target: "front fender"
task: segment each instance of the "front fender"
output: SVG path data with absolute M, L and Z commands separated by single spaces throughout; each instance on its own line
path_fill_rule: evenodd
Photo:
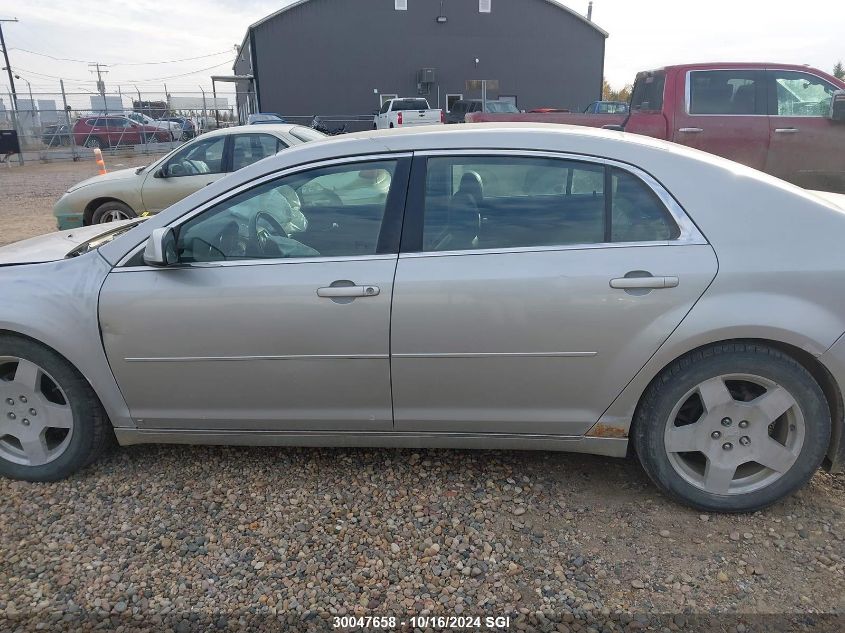
M 134 427 L 128 408 L 107 362 L 101 339 L 98 318 L 98 301 L 100 289 L 111 267 L 96 251 L 79 257 L 48 263 L 10 266 L 0 268 L 0 331 L 23 335 L 50 347 L 71 363 L 87 380 L 98 396 L 114 427 Z

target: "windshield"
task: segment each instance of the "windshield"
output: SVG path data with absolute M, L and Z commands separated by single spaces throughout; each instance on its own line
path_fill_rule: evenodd
M 307 142 L 321 140 L 327 138 L 327 135 L 320 132 L 314 129 L 301 126 L 297 126 L 290 129 L 289 133 L 296 138 L 304 142 Z
M 267 113 L 261 114 L 254 114 L 249 117 L 254 121 L 274 122 L 272 121 L 281 122 L 284 120 L 279 115 Z
M 393 102 L 392 111 L 422 110 L 426 110 L 429 109 L 429 103 L 424 99 L 398 99 Z
M 519 113 L 518 109 L 512 102 L 498 101 L 487 101 L 487 113 Z

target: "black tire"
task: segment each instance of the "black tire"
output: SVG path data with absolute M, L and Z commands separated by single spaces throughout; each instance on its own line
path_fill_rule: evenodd
M 106 145 L 101 138 L 92 136 L 86 139 L 84 143 L 84 147 L 92 149 L 102 149 L 107 147 L 107 143 Z
M 21 465 L 0 457 L 0 475 L 29 481 L 56 481 L 67 477 L 96 460 L 104 450 L 115 443 L 113 430 L 105 412 L 91 386 L 75 368 L 54 351 L 32 340 L 12 335 L 1 335 L 0 340 L 0 356 L 13 356 L 31 361 L 45 370 L 56 382 L 65 394 L 73 416 L 73 431 L 69 443 L 63 453 L 50 462 L 37 466 Z
M 137 217 L 137 213 L 129 206 L 119 201 L 108 201 L 97 207 L 92 216 L 91 223 L 96 224 L 106 223 L 111 221 L 115 221 L 115 218 L 110 218 L 109 215 L 115 212 L 127 216 L 121 219 L 128 219 Z
M 822 462 L 829 445 L 831 430 L 830 410 L 822 390 L 811 374 L 793 358 L 778 349 L 759 343 L 741 341 L 710 346 L 690 353 L 675 361 L 654 380 L 645 393 L 636 412 L 632 433 L 633 446 L 645 471 L 661 491 L 676 501 L 703 511 L 735 513 L 755 511 L 777 502 L 805 485 L 812 477 Z M 749 374 L 770 380 L 786 389 L 800 409 L 804 419 L 804 439 L 796 460 L 780 477 L 764 487 L 747 493 L 715 494 L 689 483 L 672 466 L 664 441 L 665 428 L 673 409 L 689 390 L 711 378 L 730 374 Z

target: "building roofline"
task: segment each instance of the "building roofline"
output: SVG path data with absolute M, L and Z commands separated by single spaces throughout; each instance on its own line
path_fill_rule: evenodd
M 609 37 L 609 33 L 587 18 L 569 7 L 562 4 L 557 0 L 546 0 L 544 1 L 566 12 L 592 27 L 600 33 L 606 38 Z M 248 31 L 253 29 L 274 18 L 311 0 L 297 0 L 289 5 L 278 10 L 268 15 L 252 24 L 248 27 Z

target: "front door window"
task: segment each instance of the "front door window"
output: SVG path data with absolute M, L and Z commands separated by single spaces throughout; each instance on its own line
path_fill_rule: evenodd
M 774 74 L 778 116 L 823 117 L 829 112 L 832 96 L 836 88 L 824 80 L 807 73 L 788 71 L 776 71 Z
M 395 159 L 320 168 L 290 175 L 262 184 L 213 207 L 185 223 L 179 230 L 178 247 L 181 261 L 187 263 L 198 262 L 301 257 L 340 257 L 374 255 L 379 252 L 379 239 L 389 193 L 396 167 Z

